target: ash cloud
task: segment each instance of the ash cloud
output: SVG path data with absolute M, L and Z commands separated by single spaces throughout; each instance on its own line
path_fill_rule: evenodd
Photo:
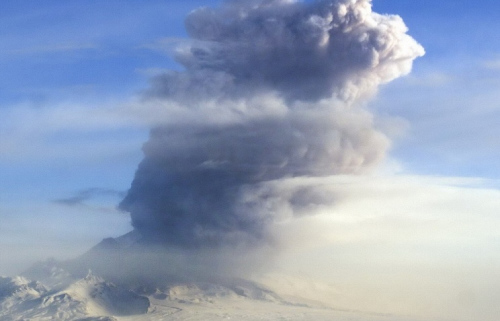
M 407 29 L 399 16 L 379 15 L 371 11 L 371 2 L 367 0 L 347 1 L 321 1 L 310 4 L 286 0 L 256 1 L 227 1 L 219 9 L 203 8 L 194 11 L 186 18 L 186 28 L 193 41 L 189 46 L 178 48 L 176 58 L 186 68 L 186 72 L 167 74 L 157 78 L 151 92 L 162 97 L 190 97 L 202 94 L 233 97 L 254 95 L 264 91 L 274 91 L 288 101 L 301 100 L 316 101 L 322 98 L 330 98 L 334 95 L 343 99 L 355 99 L 361 92 L 374 90 L 380 83 L 389 81 L 410 71 L 413 58 L 423 54 L 423 49 L 406 33 Z
M 375 128 L 372 115 L 362 107 L 367 99 L 376 92 L 378 86 L 409 72 L 413 60 L 424 53 L 423 48 L 409 36 L 401 17 L 373 14 L 369 0 L 335 0 L 305 3 L 288 0 L 224 1 L 220 8 L 202 8 L 194 11 L 186 18 L 186 27 L 192 40 L 178 47 L 175 59 L 185 67 L 183 72 L 169 72 L 154 78 L 145 98 L 149 102 L 175 109 L 170 119 L 152 129 L 149 140 L 143 147 L 144 155 L 127 195 L 120 204 L 121 209 L 130 212 L 133 226 L 148 242 L 184 249 L 223 248 L 235 246 L 254 247 L 273 243 L 272 225 L 281 220 L 292 218 L 311 203 L 321 202 L 326 197 L 319 188 L 298 186 L 296 191 L 284 193 L 281 185 L 291 178 L 325 177 L 342 174 L 362 174 L 376 166 L 383 158 L 390 144 L 386 136 Z

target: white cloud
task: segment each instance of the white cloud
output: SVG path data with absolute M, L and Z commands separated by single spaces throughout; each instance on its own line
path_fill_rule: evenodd
M 139 152 L 148 130 L 138 121 L 133 122 L 133 117 L 124 116 L 116 117 L 122 104 L 116 102 L 102 105 L 98 107 L 71 103 L 60 103 L 54 106 L 42 106 L 36 107 L 27 104 L 0 108 L 0 159 L 11 161 L 21 160 L 28 161 L 65 159 L 98 160 L 108 157 Z
M 500 262 L 499 248 L 500 240 L 498 208 L 500 208 L 500 190 L 488 187 L 499 183 L 478 178 L 408 176 L 398 175 L 379 177 L 329 177 L 322 187 L 330 190 L 332 201 L 330 205 L 315 209 L 318 214 L 278 225 L 281 237 L 293 244 L 279 260 L 279 270 L 334 285 L 328 289 L 318 290 L 316 298 L 348 308 L 372 310 L 382 312 L 417 314 L 426 317 L 455 318 L 459 320 L 496 320 L 499 310 L 493 298 L 500 299 L 497 289 L 500 285 L 500 279 L 496 270 Z
M 410 86 L 425 87 L 441 87 L 445 86 L 449 84 L 455 80 L 453 76 L 444 72 L 436 71 L 432 71 L 418 75 L 419 74 L 412 74 L 404 78 L 404 82 Z

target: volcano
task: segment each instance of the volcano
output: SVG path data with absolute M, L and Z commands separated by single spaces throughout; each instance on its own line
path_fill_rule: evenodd
M 151 260 L 154 256 L 153 252 L 144 253 L 145 248 L 140 234 L 134 231 L 118 238 L 107 238 L 79 257 L 68 261 L 58 261 L 51 259 L 37 263 L 18 277 L 0 277 L 0 320 L 78 320 L 82 321 L 157 320 L 296 320 L 418 321 L 409 317 L 379 314 L 334 308 L 335 302 L 329 304 L 312 301 L 304 297 L 293 297 L 281 295 L 262 284 L 251 280 L 219 277 L 210 279 L 190 278 L 185 275 L 177 277 L 168 273 L 151 275 L 151 269 L 140 271 L 134 269 L 152 263 L 146 261 L 136 262 L 133 269 L 123 264 L 130 264 L 135 260 Z

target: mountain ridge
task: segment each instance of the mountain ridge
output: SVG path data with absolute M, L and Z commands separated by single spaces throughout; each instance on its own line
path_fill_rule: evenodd
M 28 320 L 43 321 L 53 320 L 70 321 L 156 321 L 168 319 L 173 321 L 190 320 L 225 320 L 230 319 L 246 321 L 278 320 L 357 321 L 418 321 L 412 318 L 334 309 L 321 304 L 306 300 L 284 297 L 256 281 L 233 277 L 201 278 L 194 276 L 190 279 L 184 275 L 180 277 L 168 273 L 147 275 L 152 269 L 140 271 L 141 267 L 147 266 L 151 261 L 133 262 L 139 259 L 155 259 L 155 264 L 162 264 L 160 268 L 171 263 L 155 252 L 144 252 L 145 246 L 141 237 L 137 232 L 131 232 L 117 238 L 106 238 L 82 255 L 72 260 L 62 261 L 50 259 L 36 263 L 18 277 L 0 277 L 0 321 L 24 321 Z M 136 264 L 131 268 L 125 265 Z

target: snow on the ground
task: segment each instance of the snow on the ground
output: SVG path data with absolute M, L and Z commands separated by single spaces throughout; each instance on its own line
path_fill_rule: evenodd
M 146 282 L 140 280 L 122 282 L 114 273 L 123 267 L 116 263 L 112 269 L 105 269 L 108 273 L 113 272 L 105 279 L 90 272 L 85 276 L 85 269 L 94 263 L 110 260 L 109 253 L 114 253 L 113 259 L 128 254 L 127 249 L 132 248 L 140 241 L 138 234 L 130 233 L 116 239 L 106 239 L 81 257 L 71 262 L 61 262 L 50 260 L 38 263 L 24 273 L 24 277 L 0 277 L 0 321 L 43 321 L 50 320 L 67 321 L 71 320 L 86 321 L 156 321 L 165 320 L 178 321 L 182 320 L 203 321 L 212 320 L 273 321 L 277 320 L 286 321 L 419 321 L 405 316 L 386 315 L 330 308 L 321 302 L 311 300 L 311 293 L 304 292 L 304 287 L 294 285 L 292 290 L 280 294 L 268 287 L 252 281 L 237 279 L 202 282 L 170 281 L 155 278 L 151 284 L 151 278 Z M 316 285 L 312 287 L 307 282 L 309 291 L 321 289 Z M 107 280 L 114 277 L 119 284 L 113 284 Z M 335 303 L 342 293 L 335 293 Z M 278 279 L 272 277 L 278 285 Z M 274 282 L 263 282 L 270 285 Z
M 118 287 L 90 273 L 85 279 L 80 279 L 61 290 L 48 289 L 39 282 L 29 281 L 21 277 L 8 278 L 4 277 L 0 278 L 0 321 L 29 320 L 98 320 L 103 321 L 116 319 L 111 316 L 142 314 L 147 313 L 150 304 L 147 298 L 136 294 L 126 289 Z
M 372 314 L 350 311 L 344 311 L 308 306 L 294 305 L 284 302 L 251 299 L 233 294 L 228 294 L 226 289 L 221 293 L 217 293 L 201 295 L 198 293 L 193 297 L 185 295 L 162 298 L 161 296 L 151 296 L 151 309 L 146 315 L 117 318 L 121 321 L 152 321 L 169 320 L 174 321 L 189 320 L 193 321 L 212 320 L 270 321 L 355 321 L 417 321 L 408 317 Z M 190 293 L 193 289 L 182 289 L 184 294 Z
M 229 283 L 216 284 L 203 282 L 174 284 L 156 289 L 146 297 L 138 295 L 127 289 L 117 286 L 89 273 L 85 278 L 74 281 L 63 289 L 50 289 L 38 282 L 19 277 L 10 278 L 4 277 L 0 278 L 0 321 L 45 320 L 113 321 L 151 321 L 170 320 L 174 321 L 187 320 L 240 320 L 247 321 L 268 320 L 297 321 L 301 320 L 368 321 L 417 321 L 408 317 L 364 313 L 355 311 L 338 310 L 288 301 L 275 293 L 253 282 L 240 280 Z M 53 276 L 60 280 L 61 271 Z

